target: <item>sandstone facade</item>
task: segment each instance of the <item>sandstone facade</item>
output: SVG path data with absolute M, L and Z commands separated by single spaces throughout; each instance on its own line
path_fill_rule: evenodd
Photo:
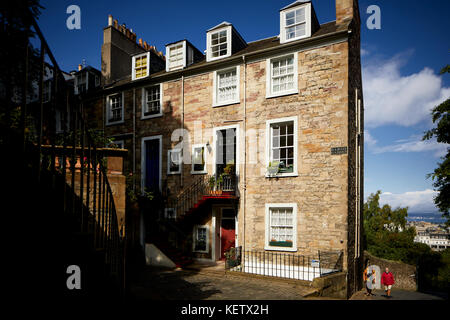
M 161 183 L 164 190 L 170 189 L 170 196 L 176 195 L 190 185 L 197 175 L 191 174 L 191 163 L 184 163 L 181 174 L 167 175 L 167 151 L 177 145 L 181 139 L 177 129 L 184 129 L 189 133 L 185 138 L 184 160 L 190 160 L 191 146 L 195 144 L 213 145 L 214 128 L 232 126 L 238 128 L 237 151 L 239 162 L 237 170 L 239 199 L 237 206 L 237 244 L 248 250 L 265 250 L 267 239 L 266 203 L 296 203 L 297 211 L 296 250 L 287 254 L 315 254 L 319 251 L 343 251 L 343 269 L 349 273 L 347 278 L 349 291 L 357 290 L 361 256 L 359 251 L 361 232 L 362 178 L 358 179 L 355 172 L 363 172 L 363 158 L 357 156 L 359 146 L 362 154 L 362 139 L 357 135 L 364 127 L 357 128 L 357 121 L 363 122 L 363 111 L 357 113 L 358 99 L 362 102 L 362 90 L 359 45 L 359 16 L 357 2 L 349 0 L 337 0 L 336 4 L 337 16 L 336 31 L 311 43 L 306 41 L 253 55 L 249 54 L 200 68 L 150 77 L 148 81 L 128 82 L 105 89 L 102 94 L 86 102 L 85 111 L 92 122 L 97 122 L 97 127 L 104 129 L 107 136 L 123 140 L 129 155 L 125 164 L 125 174 L 132 173 L 141 180 L 143 150 L 141 142 L 143 138 L 162 135 Z M 297 174 L 289 177 L 267 177 L 266 131 L 267 121 L 287 117 L 295 117 L 297 126 Z M 267 59 L 293 52 L 297 57 L 298 93 L 266 98 Z M 214 71 L 234 66 L 239 69 L 239 103 L 217 107 L 213 106 Z M 162 116 L 142 120 L 142 91 L 147 85 L 162 83 Z M 124 91 L 124 123 L 115 125 L 105 125 L 106 96 Z M 221 211 L 213 206 L 201 219 L 201 224 L 208 225 L 210 239 L 217 237 Z M 217 239 L 209 243 L 210 253 L 198 255 L 199 258 L 217 260 Z M 207 147 L 207 171 L 210 175 L 214 170 L 214 149 Z M 334 155 L 330 148 L 347 147 L 346 153 Z

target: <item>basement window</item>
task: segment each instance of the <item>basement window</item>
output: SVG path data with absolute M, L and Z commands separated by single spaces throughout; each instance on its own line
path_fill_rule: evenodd
M 123 93 L 124 92 L 111 95 L 107 97 L 107 112 L 106 123 L 107 125 L 114 124 L 123 123 Z
M 165 208 L 164 211 L 164 216 L 166 219 L 175 220 L 176 220 L 176 213 L 175 208 Z
M 297 251 L 296 245 L 297 204 L 295 203 L 270 203 L 266 205 L 266 225 L 265 250 L 291 251 Z
M 142 117 L 140 118 L 144 119 L 162 116 L 162 83 L 157 85 L 151 86 L 143 89 L 142 106 L 143 104 Z
M 195 252 L 204 253 L 208 253 L 209 251 L 209 227 L 206 225 L 196 225 L 195 227 L 194 225 L 193 244 L 193 251 Z
M 147 53 L 140 54 L 132 57 L 132 80 L 136 80 L 147 77 L 149 74 L 149 70 L 150 56 L 149 52 L 145 52 Z

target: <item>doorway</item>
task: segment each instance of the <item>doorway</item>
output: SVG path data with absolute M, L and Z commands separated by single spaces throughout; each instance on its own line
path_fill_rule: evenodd
M 225 260 L 225 252 L 231 248 L 235 247 L 236 241 L 236 211 L 232 208 L 222 208 L 221 213 L 220 239 L 220 260 Z

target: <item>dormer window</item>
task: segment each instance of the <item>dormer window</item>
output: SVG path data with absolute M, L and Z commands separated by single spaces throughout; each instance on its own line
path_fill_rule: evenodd
M 224 30 L 211 34 L 211 58 L 215 58 L 227 55 L 228 51 L 227 36 L 227 30 Z
M 207 33 L 207 60 L 209 61 L 227 57 L 231 55 L 231 36 L 230 38 L 231 30 L 231 25 L 219 29 L 211 31 Z
M 203 60 L 204 55 L 187 40 L 181 40 L 176 42 L 172 43 L 166 45 L 166 72 L 182 69 L 196 62 Z
M 247 45 L 245 41 L 233 26 L 233 25 L 227 22 L 222 22 L 222 23 L 212 28 L 207 31 L 207 61 L 211 61 L 219 59 L 228 57 L 246 47 Z
M 140 54 L 132 57 L 132 80 L 136 80 L 147 77 L 149 74 L 150 56 L 149 52 L 145 52 L 147 53 Z
M 285 32 L 286 40 L 295 39 L 300 38 L 305 36 L 306 32 L 306 24 L 305 7 L 302 7 L 285 13 Z
M 182 43 L 176 44 L 172 46 L 168 47 L 167 57 L 168 65 L 168 71 L 170 71 L 183 68 L 184 64 L 184 51 L 185 53 L 184 46 L 184 42 Z
M 293 3 L 285 7 L 280 10 L 280 43 L 284 43 L 309 37 L 320 27 L 311 2 L 310 1 L 306 2 L 298 0 Z

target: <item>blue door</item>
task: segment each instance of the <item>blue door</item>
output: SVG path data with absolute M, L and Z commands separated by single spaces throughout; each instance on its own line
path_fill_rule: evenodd
M 159 191 L 160 173 L 160 139 L 153 139 L 145 142 L 146 164 L 145 186 L 147 191 L 152 191 L 156 193 L 160 192 Z

